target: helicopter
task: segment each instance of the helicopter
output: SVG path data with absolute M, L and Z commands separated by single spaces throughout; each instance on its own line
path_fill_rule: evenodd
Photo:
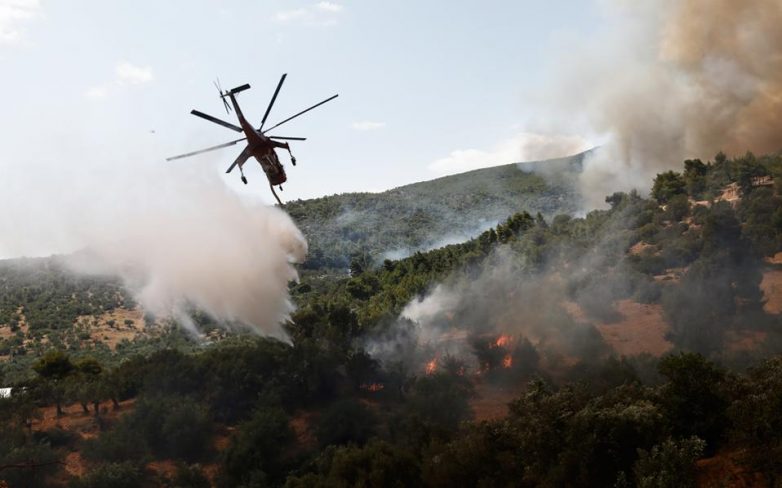
M 167 158 L 166 161 L 176 160 L 231 146 L 246 140 L 248 144 L 225 172 L 229 173 L 238 166 L 243 184 L 249 183 L 243 171 L 243 166 L 250 157 L 254 157 L 263 169 L 268 179 L 272 193 L 279 204 L 284 205 L 273 188 L 277 185 L 282 192 L 282 184 L 287 181 L 285 170 L 274 149 L 283 149 L 288 151 L 292 164 L 296 166 L 296 160 L 291 151 L 289 143 L 283 141 L 303 141 L 307 138 L 266 135 L 272 130 L 338 97 L 336 94 L 264 130 L 264 126 L 288 73 L 282 75 L 260 124 L 256 130 L 244 116 L 236 99 L 236 94 L 251 88 L 249 84 L 245 84 L 230 90 L 223 91 L 218 80 L 214 82 L 223 102 L 227 114 L 230 114 L 231 108 L 235 111 L 239 122 L 238 126 L 196 110 L 192 110 L 191 114 L 239 133 L 244 133 L 244 137 L 229 142 L 187 153 Z M 226 99 L 230 100 L 230 106 Z

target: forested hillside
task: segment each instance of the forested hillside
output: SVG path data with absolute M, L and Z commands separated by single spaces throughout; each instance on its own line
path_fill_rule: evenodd
M 550 217 L 560 213 L 571 214 L 580 209 L 580 200 L 575 185 L 586 152 L 572 157 L 548 161 L 514 164 L 482 169 L 409 185 L 380 193 L 348 193 L 309 200 L 288 202 L 284 207 L 304 232 L 310 244 L 310 256 L 304 266 L 310 268 L 346 268 L 352 257 L 366 253 L 374 259 L 405 257 L 413 252 L 463 241 L 473 237 L 511 215 L 522 210 Z
M 648 199 L 635 192 L 611 194 L 606 200 L 610 207 L 579 217 L 516 210 L 473 239 L 377 264 L 353 255 L 350 275 L 310 271 L 290 290 L 298 308 L 287 327 L 291 343 L 238 334 L 216 333 L 218 326 L 195 309 L 192 316 L 208 338 L 189 338 L 135 308 L 133 324 L 117 321 L 113 328 L 145 328 L 110 348 L 90 333 L 135 305 L 115 280 L 75 278 L 48 261 L 34 262 L 35 276 L 15 261 L 0 266 L 0 280 L 9 298 L 3 300 L 2 336 L 19 341 L 1 363 L 3 380 L 19 393 L 0 401 L 6 422 L 0 433 L 0 466 L 34 462 L 35 466 L 0 470 L 11 486 L 315 486 L 718 486 L 726 484 L 774 486 L 782 474 L 777 458 L 782 449 L 782 325 L 780 252 L 782 248 L 782 156 L 729 158 L 720 154 L 712 161 L 686 160 L 681 171 L 658 174 Z M 621 349 L 627 342 L 647 344 L 650 337 L 666 347 L 639 350 Z M 72 319 L 87 337 L 62 338 Z

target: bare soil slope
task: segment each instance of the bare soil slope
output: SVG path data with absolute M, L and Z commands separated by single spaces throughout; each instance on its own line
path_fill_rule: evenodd
M 661 356 L 670 350 L 673 346 L 665 337 L 669 330 L 669 326 L 664 317 L 661 304 L 643 304 L 627 299 L 615 302 L 615 308 L 622 318 L 616 322 L 606 323 L 597 321 L 593 322 L 605 341 L 618 355 L 627 356 L 633 356 L 646 353 L 656 356 Z M 565 302 L 565 308 L 574 320 L 578 322 L 589 322 L 585 314 L 575 302 Z

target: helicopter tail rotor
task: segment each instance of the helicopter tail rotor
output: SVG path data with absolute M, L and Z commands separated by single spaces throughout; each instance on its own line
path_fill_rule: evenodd
M 224 92 L 222 91 L 219 79 L 218 77 L 214 82 L 214 84 L 218 91 L 220 97 L 223 102 L 225 109 L 227 114 L 229 114 L 231 109 L 229 104 L 225 98 L 228 94 L 228 92 Z
M 218 78 L 214 83 L 217 89 L 224 104 L 227 113 L 231 113 L 230 112 L 231 107 L 226 99 L 226 97 L 232 96 L 246 90 L 251 88 L 250 84 L 245 84 L 230 90 L 223 91 Z

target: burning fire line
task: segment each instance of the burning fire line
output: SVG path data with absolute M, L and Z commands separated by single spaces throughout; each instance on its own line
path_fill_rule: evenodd
M 431 375 L 435 373 L 437 368 L 438 357 L 437 359 L 436 355 L 432 360 L 426 363 L 425 371 L 427 375 Z
M 360 385 L 360 389 L 367 391 L 373 392 L 377 392 L 383 390 L 384 388 L 384 384 L 382 383 L 372 383 L 370 384 L 362 384 Z
M 498 337 L 494 343 L 495 347 L 505 347 L 509 346 L 512 340 L 512 337 L 508 335 L 503 334 Z

